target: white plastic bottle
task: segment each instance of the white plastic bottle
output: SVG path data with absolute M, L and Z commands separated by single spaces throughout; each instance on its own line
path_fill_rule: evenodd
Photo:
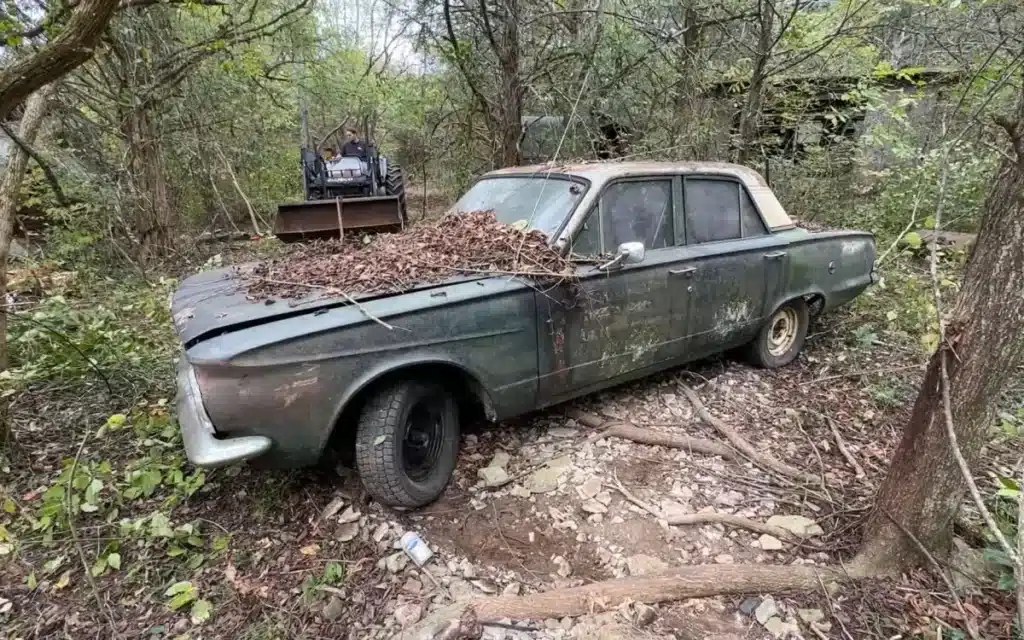
M 407 555 L 415 562 L 417 566 L 421 567 L 433 556 L 433 552 L 429 547 L 415 532 L 409 531 L 404 534 L 401 539 L 402 548 Z

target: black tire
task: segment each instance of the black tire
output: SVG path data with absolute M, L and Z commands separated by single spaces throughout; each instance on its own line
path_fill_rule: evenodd
M 803 347 L 807 335 L 809 323 L 809 313 L 807 304 L 801 297 L 785 303 L 775 310 L 761 329 L 757 337 L 749 346 L 749 356 L 752 363 L 763 368 L 777 368 L 787 365 L 795 359 Z
M 415 380 L 403 380 L 380 390 L 370 398 L 364 407 L 357 427 L 355 452 L 356 466 L 366 490 L 381 503 L 391 506 L 414 508 L 428 504 L 440 496 L 449 481 L 457 461 L 459 442 L 459 420 L 457 403 L 452 395 L 437 384 Z M 425 433 L 428 441 L 424 446 L 422 441 Z
M 387 173 L 385 177 L 385 190 L 387 195 L 391 195 L 398 196 L 399 205 L 402 217 L 404 223 L 408 223 L 406 183 L 404 173 L 402 169 L 399 165 L 389 162 L 387 165 Z

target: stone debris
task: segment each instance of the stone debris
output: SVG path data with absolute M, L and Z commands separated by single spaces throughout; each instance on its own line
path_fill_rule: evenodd
M 556 566 L 556 572 L 560 577 L 566 578 L 572 574 L 572 568 L 568 561 L 563 556 L 556 556 L 551 560 Z
M 344 613 L 346 605 L 341 599 L 335 596 L 332 596 L 327 604 L 323 608 L 321 613 L 326 620 L 332 621 L 337 619 Z
M 774 638 L 782 638 L 790 634 L 799 634 L 800 630 L 798 623 L 790 621 L 784 621 L 778 617 L 772 617 L 766 621 L 763 625 L 768 632 L 772 634 Z
M 518 596 L 521 590 L 521 586 L 519 582 L 514 582 L 505 586 L 502 591 L 502 595 L 509 596 Z
M 337 522 L 340 524 L 345 524 L 355 522 L 357 522 L 361 516 L 361 514 L 350 506 L 339 516 Z
M 720 554 L 714 557 L 716 563 L 721 564 L 734 564 L 734 557 L 730 554 Z
M 592 514 L 602 514 L 607 513 L 608 510 L 606 506 L 602 504 L 595 499 L 585 501 L 581 506 L 581 509 L 585 512 Z
M 320 516 L 321 520 L 326 520 L 331 518 L 339 512 L 344 505 L 345 499 L 339 496 L 334 498 L 333 498 L 323 510 Z
M 660 559 L 646 554 L 637 554 L 625 559 L 630 575 L 635 576 L 647 575 L 663 571 L 668 568 L 668 564 Z
M 743 600 L 740 605 L 739 610 L 743 615 L 752 616 L 757 608 L 761 603 L 761 599 L 756 597 L 751 597 Z
M 715 504 L 727 506 L 736 506 L 744 500 L 744 495 L 737 491 L 731 490 L 733 491 L 728 491 L 721 494 L 715 499 Z
M 767 525 L 780 527 L 800 536 L 808 537 L 822 535 L 825 531 L 813 520 L 804 516 L 796 515 L 773 515 L 767 521 Z
M 494 454 L 487 467 L 505 469 L 510 461 L 511 457 L 507 452 L 499 449 Z
M 385 565 L 388 571 L 392 573 L 397 573 L 403 570 L 408 565 L 409 559 L 405 553 L 400 551 L 392 554 L 387 557 L 385 561 Z
M 800 619 L 806 623 L 810 624 L 823 621 L 825 616 L 824 612 L 820 609 L 798 609 L 797 613 Z
M 764 598 L 754 611 L 754 615 L 759 624 L 765 625 L 767 621 L 778 613 L 778 609 L 776 603 L 772 597 L 770 596 Z
M 478 476 L 483 482 L 486 487 L 499 487 L 508 483 L 510 479 L 504 468 L 495 466 L 488 466 L 478 469 Z
M 348 522 L 338 527 L 337 532 L 337 539 L 341 542 L 348 542 L 354 539 L 358 534 L 359 530 L 359 526 L 358 522 Z
M 546 466 L 535 471 L 527 477 L 525 485 L 529 492 L 534 494 L 551 492 L 558 489 L 559 479 L 563 473 L 563 469 Z
M 758 538 L 759 547 L 763 550 L 770 551 L 774 551 L 783 549 L 783 544 L 779 539 L 767 534 L 763 534 Z
M 394 616 L 400 627 L 405 628 L 414 624 L 420 620 L 423 614 L 423 609 L 421 604 L 417 603 L 406 603 L 397 607 L 394 612 Z
M 595 498 L 601 491 L 602 487 L 602 481 L 596 476 L 590 476 L 587 480 L 577 487 L 577 491 L 581 497 L 586 500 Z

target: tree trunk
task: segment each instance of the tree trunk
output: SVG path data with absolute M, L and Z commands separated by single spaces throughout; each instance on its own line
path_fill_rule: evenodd
M 122 133 L 127 149 L 127 166 L 131 191 L 134 201 L 134 227 L 143 251 L 143 259 L 153 258 L 164 254 L 171 246 L 173 220 L 158 130 L 149 111 L 145 109 L 133 109 L 123 121 Z
M 501 74 L 501 99 L 497 102 L 500 113 L 498 120 L 499 132 L 499 146 L 496 162 L 498 168 L 518 165 L 522 162 L 519 143 L 522 131 L 522 119 L 521 114 L 523 90 L 520 68 L 520 56 L 518 32 L 518 9 L 517 0 L 508 0 L 501 42 L 500 70 Z
M 4 306 L 0 316 L 0 371 L 7 369 L 9 364 L 7 345 L 7 264 L 13 232 L 19 189 L 28 164 L 29 157 L 25 150 L 18 146 L 12 144 L 12 148 L 0 187 L 0 300 Z M 33 144 L 46 113 L 47 103 L 53 92 L 54 84 L 44 86 L 29 98 L 20 125 L 18 135 L 27 146 Z M 10 428 L 7 413 L 7 400 L 0 400 L 0 444 L 9 440 Z
M 103 32 L 121 0 L 83 0 L 75 8 L 72 16 L 55 39 L 34 53 L 18 60 L 0 71 L 0 121 L 5 121 L 10 114 L 11 110 L 39 88 L 58 79 L 91 58 Z
M 965 495 L 966 484 L 952 452 L 944 420 L 941 371 L 941 358 L 945 358 L 948 371 L 952 421 L 964 458 L 973 469 L 994 419 L 995 403 L 1015 370 L 1024 363 L 1024 140 L 1024 90 L 1012 121 L 1003 123 L 1013 143 L 1000 166 L 987 201 L 977 241 L 966 270 L 962 290 L 949 316 L 944 343 L 931 359 L 911 417 L 877 497 L 875 510 L 869 519 L 859 560 L 873 570 L 901 570 L 922 561 L 916 547 L 890 519 L 890 515 L 918 538 L 922 544 L 939 557 L 950 549 L 953 521 Z
M 765 79 L 774 39 L 773 35 L 775 15 L 774 0 L 761 0 L 757 54 L 745 103 L 740 115 L 738 148 L 736 156 L 736 163 L 745 164 L 750 160 L 758 129 L 758 121 L 762 105 Z

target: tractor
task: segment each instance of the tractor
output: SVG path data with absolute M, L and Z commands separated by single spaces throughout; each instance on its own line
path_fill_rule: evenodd
M 286 242 L 323 238 L 339 238 L 346 232 L 374 232 L 400 230 L 407 224 L 406 181 L 401 167 L 379 154 L 373 143 L 367 143 L 361 155 L 324 158 L 319 151 L 322 141 L 315 145 L 304 145 L 300 151 L 304 198 L 304 202 L 279 204 L 274 232 L 276 236 Z

